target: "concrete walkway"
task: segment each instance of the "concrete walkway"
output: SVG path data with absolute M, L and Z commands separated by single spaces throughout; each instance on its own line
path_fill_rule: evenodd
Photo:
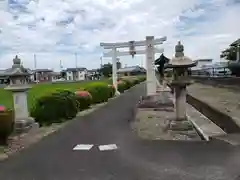
M 11 157 L 7 160 L 0 163 L 0 180 L 237 180 L 240 173 L 240 148 L 237 146 L 232 146 L 226 143 L 216 140 L 209 143 L 161 141 L 144 141 L 139 139 L 131 132 L 128 121 L 132 119 L 133 115 L 133 108 L 138 100 L 140 95 L 144 93 L 144 87 L 139 87 L 130 91 L 89 115 L 71 123 L 65 128 L 53 134 L 34 145 Z M 83 144 L 77 150 L 72 150 L 77 144 Z M 100 146 L 102 151 L 98 150 L 100 145 L 108 145 L 113 144 L 112 146 Z M 81 150 L 83 146 L 87 150 Z M 108 151 L 104 148 L 113 149 Z M 89 146 L 83 145 L 84 144 L 90 144 Z

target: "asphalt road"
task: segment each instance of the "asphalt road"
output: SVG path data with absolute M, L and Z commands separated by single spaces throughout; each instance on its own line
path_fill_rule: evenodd
M 0 163 L 0 180 L 235 180 L 240 179 L 240 148 L 220 141 L 215 140 L 210 143 L 202 142 L 148 141 L 141 140 L 130 130 L 129 123 L 133 116 L 133 108 L 138 100 L 140 95 L 144 93 L 143 87 L 139 87 L 128 92 L 93 113 L 74 121 L 63 129 L 53 134 L 34 145 Z M 95 145 L 89 150 L 83 151 L 72 151 L 77 144 L 91 144 Z M 99 151 L 98 145 L 116 144 L 118 149 L 106 151 Z

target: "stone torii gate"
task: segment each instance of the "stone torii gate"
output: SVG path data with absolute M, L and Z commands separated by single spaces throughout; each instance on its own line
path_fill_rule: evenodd
M 155 53 L 163 53 L 163 49 L 158 49 L 153 46 L 163 44 L 163 42 L 167 40 L 167 36 L 161 37 L 163 38 L 154 39 L 154 36 L 146 36 L 146 40 L 140 41 L 118 42 L 120 43 L 100 43 L 100 46 L 104 48 L 105 49 L 110 49 L 112 50 L 106 53 L 103 53 L 103 57 L 112 57 L 112 74 L 113 84 L 116 89 L 116 92 L 119 93 L 117 89 L 117 64 L 116 66 L 118 56 L 125 56 L 132 55 L 132 57 L 137 54 L 146 54 L 146 60 L 147 80 L 147 95 L 151 95 L 156 94 L 156 80 L 154 67 Z M 144 46 L 147 48 L 144 50 L 135 50 L 135 46 L 136 48 L 138 46 Z M 129 48 L 129 51 L 117 51 L 117 48 Z

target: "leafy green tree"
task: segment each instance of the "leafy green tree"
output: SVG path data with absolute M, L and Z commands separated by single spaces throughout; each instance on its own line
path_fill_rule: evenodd
M 110 63 L 106 64 L 103 64 L 101 68 L 100 67 L 100 72 L 103 76 L 108 77 L 110 77 L 112 73 L 112 64 Z
M 237 47 L 231 46 L 230 47 L 223 51 L 222 52 L 220 56 L 220 57 L 231 61 L 235 61 L 237 58 Z
M 228 47 L 228 48 L 223 51 L 222 52 L 220 56 L 220 57 L 230 61 L 228 63 L 228 67 L 231 71 L 233 76 L 234 75 L 235 75 L 239 77 L 240 75 L 240 62 L 236 61 L 237 59 L 237 52 L 239 47 L 238 47 L 240 43 L 240 39 L 239 39 L 235 41 Z

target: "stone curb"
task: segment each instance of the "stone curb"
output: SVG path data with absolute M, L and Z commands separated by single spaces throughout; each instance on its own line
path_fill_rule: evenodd
M 189 121 L 193 124 L 196 129 L 206 141 L 208 141 L 212 139 L 212 137 L 220 136 L 228 134 L 224 131 L 218 126 L 210 120 L 205 116 L 198 111 L 193 107 L 191 105 L 187 104 L 187 117 Z

